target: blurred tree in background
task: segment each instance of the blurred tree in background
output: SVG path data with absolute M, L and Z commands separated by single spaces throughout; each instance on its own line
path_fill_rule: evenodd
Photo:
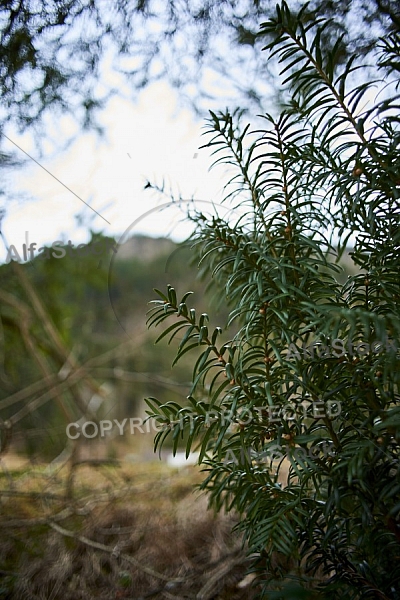
M 89 126 L 94 109 L 101 107 L 111 93 L 121 93 L 106 83 L 106 69 L 111 67 L 126 76 L 133 95 L 147 84 L 159 79 L 166 80 L 179 89 L 181 96 L 200 112 L 210 108 L 223 87 L 225 96 L 230 103 L 259 110 L 279 89 L 275 82 L 277 71 L 259 50 L 261 42 L 258 38 L 259 25 L 274 6 L 274 0 L 245 0 L 239 3 L 231 0 L 182 1 L 161 3 L 153 0 L 107 2 L 102 0 L 53 0 L 46 2 L 31 0 L 4 0 L 0 8 L 0 95 L 1 101 L 0 124 L 12 120 L 24 128 L 33 124 L 49 109 L 57 114 L 67 112 L 75 115 L 82 124 Z M 367 54 L 374 49 L 378 36 L 390 33 L 399 22 L 400 9 L 386 0 L 348 0 L 336 2 L 329 0 L 314 0 L 305 7 L 304 18 L 308 22 L 321 17 L 332 19 L 321 37 L 321 45 L 328 49 L 339 33 L 345 33 L 338 58 L 342 63 L 349 53 Z M 294 1 L 293 8 L 304 6 L 302 2 Z

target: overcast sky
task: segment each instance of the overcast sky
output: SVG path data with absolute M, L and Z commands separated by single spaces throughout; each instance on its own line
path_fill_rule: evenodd
M 140 93 L 137 103 L 122 97 L 113 97 L 99 116 L 99 121 L 104 128 L 104 137 L 90 132 L 77 133 L 73 119 L 66 116 L 56 121 L 50 119 L 47 128 L 42 157 L 31 133 L 20 134 L 10 126 L 6 135 L 100 214 L 100 216 L 87 207 L 70 191 L 7 140 L 3 144 L 4 151 L 14 151 L 27 162 L 21 167 L 11 170 L 6 174 L 8 193 L 4 205 L 7 212 L 3 224 L 3 230 L 8 244 L 22 247 L 28 230 L 30 241 L 39 245 L 59 240 L 81 243 L 88 240 L 88 227 L 117 238 L 136 220 L 130 233 L 145 233 L 157 236 L 171 236 L 182 240 L 189 231 L 188 225 L 172 226 L 182 215 L 175 208 L 153 213 L 137 221 L 150 208 L 169 201 L 150 190 L 143 189 L 147 179 L 161 184 L 163 178 L 186 198 L 194 196 L 198 199 L 220 203 L 224 169 L 208 170 L 212 161 L 208 149 L 197 150 L 206 140 L 201 134 L 205 123 L 188 110 L 180 107 L 177 93 L 165 83 L 159 82 L 151 85 Z M 75 216 L 83 212 L 86 223 L 80 226 Z M 65 149 L 65 141 L 72 134 L 76 134 L 74 141 Z M 0 261 L 5 261 L 6 253 L 3 243 L 0 250 Z M 206 208 L 203 201 L 200 208 Z

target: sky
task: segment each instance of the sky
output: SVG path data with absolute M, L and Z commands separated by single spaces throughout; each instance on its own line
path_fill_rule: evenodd
M 113 96 L 97 118 L 104 131 L 103 137 L 91 131 L 79 132 L 72 118 L 67 116 L 57 120 L 49 119 L 41 153 L 31 133 L 21 134 L 9 127 L 6 134 L 14 143 L 4 139 L 2 147 L 4 151 L 15 151 L 18 157 L 26 160 L 23 166 L 6 172 L 7 198 L 5 205 L 6 213 L 2 228 L 8 245 L 20 249 L 27 238 L 38 246 L 60 240 L 64 242 L 71 240 L 74 245 L 90 240 L 89 228 L 111 236 L 118 240 L 130 226 L 130 234 L 142 233 L 158 237 L 168 236 L 176 240 L 183 240 L 191 230 L 190 224 L 182 222 L 182 211 L 173 207 L 148 214 L 151 209 L 169 202 L 169 198 L 144 187 L 148 180 L 160 185 L 163 180 L 184 198 L 201 200 L 197 207 L 205 210 L 209 202 L 220 203 L 224 176 L 224 168 L 208 169 L 212 162 L 209 149 L 197 149 L 207 140 L 202 134 L 205 122 L 179 103 L 178 93 L 163 82 L 157 82 L 142 90 L 135 102 L 123 96 Z M 0 247 L 0 263 L 4 262 L 8 254 L 3 243 Z M 25 155 L 23 150 L 40 163 L 47 171 Z M 82 215 L 84 223 L 80 225 L 76 217 Z M 75 139 L 65 147 L 67 138 Z M 84 204 L 79 198 L 88 204 L 93 210 Z

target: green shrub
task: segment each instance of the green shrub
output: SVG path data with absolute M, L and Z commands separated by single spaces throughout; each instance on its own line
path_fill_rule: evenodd
M 291 99 L 278 119 L 268 114 L 263 117 L 264 127 L 250 143 L 249 125 L 243 128 L 241 112 L 211 114 L 207 130 L 217 163 L 227 163 L 236 170 L 226 186 L 226 202 L 247 209 L 235 222 L 199 214 L 192 217 L 198 225 L 192 241 L 200 266 L 229 310 L 229 323 L 237 326 L 233 339 L 223 342 L 223 329 L 210 327 L 208 314 L 198 315 L 188 304 L 190 291 L 180 299 L 170 285 L 149 311 L 149 327 L 173 320 L 158 338 L 180 339 L 175 361 L 199 346 L 204 349 L 193 368 L 193 383 L 186 406 L 148 398 L 149 412 L 163 426 L 155 438 L 156 449 L 171 435 L 176 447 L 184 432 L 188 453 L 197 446 L 207 474 L 202 485 L 216 508 L 239 511 L 240 525 L 264 584 L 264 596 L 293 580 L 287 589 L 312 588 L 327 598 L 400 598 L 399 344 L 400 336 L 399 220 L 400 152 L 398 77 L 400 66 L 400 37 L 398 31 L 380 42 L 377 78 L 382 71 L 385 83 L 378 96 L 366 68 L 360 72 L 355 56 L 340 67 L 341 39 L 324 55 L 320 43 L 326 22 L 302 24 L 302 11 L 294 16 L 283 1 L 272 19 L 262 25 L 260 35 L 267 36 L 269 52 L 279 57 Z M 359 271 L 341 283 L 339 261 L 347 247 Z M 360 84 L 361 72 L 369 79 Z

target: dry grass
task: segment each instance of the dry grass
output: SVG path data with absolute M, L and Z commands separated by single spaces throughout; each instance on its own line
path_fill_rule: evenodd
M 83 464 L 74 470 L 72 497 L 65 497 L 67 469 L 50 474 L 41 466 L 25 468 L 19 463 L 0 477 L 0 598 L 22 600 L 86 600 L 91 599 L 188 598 L 245 600 L 256 597 L 249 578 L 245 578 L 248 561 L 238 538 L 231 531 L 235 521 L 231 515 L 216 515 L 207 508 L 206 498 L 193 491 L 193 485 L 203 478 L 196 466 L 174 471 L 162 463 L 90 467 Z

